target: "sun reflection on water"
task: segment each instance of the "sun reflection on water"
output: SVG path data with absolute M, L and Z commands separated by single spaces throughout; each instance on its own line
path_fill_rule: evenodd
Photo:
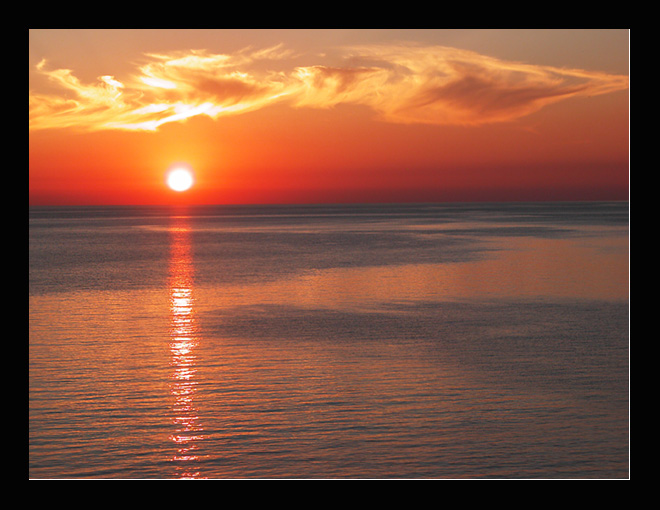
M 175 463 L 177 476 L 183 478 L 198 478 L 199 474 L 196 463 L 200 458 L 197 452 L 200 442 L 203 438 L 203 431 L 195 401 L 197 382 L 195 377 L 197 372 L 195 351 L 199 341 L 195 318 L 193 287 L 193 265 L 189 226 L 186 218 L 174 218 L 170 232 L 171 236 L 169 278 L 170 313 L 169 344 L 171 355 L 170 364 L 173 369 L 170 380 L 170 393 L 173 398 L 172 412 L 175 431 L 170 437 L 177 449 L 171 460 Z

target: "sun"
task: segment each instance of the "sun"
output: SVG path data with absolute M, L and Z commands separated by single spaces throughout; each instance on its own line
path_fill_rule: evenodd
M 173 190 L 179 192 L 185 191 L 189 189 L 194 183 L 193 173 L 189 170 L 184 168 L 175 168 L 168 173 L 167 178 L 167 185 Z

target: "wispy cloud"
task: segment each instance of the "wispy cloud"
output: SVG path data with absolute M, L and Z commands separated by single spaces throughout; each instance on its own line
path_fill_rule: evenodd
M 277 102 L 286 102 L 293 107 L 325 108 L 344 103 L 367 105 L 385 122 L 474 125 L 515 120 L 568 97 L 604 94 L 628 88 L 628 77 L 574 69 L 557 68 L 504 61 L 463 50 L 445 47 L 395 46 L 364 46 L 343 49 L 343 64 L 339 66 L 318 65 L 286 67 L 293 60 L 291 51 L 281 45 L 260 50 L 245 50 L 232 54 L 213 54 L 206 51 L 191 51 L 166 54 L 148 54 L 144 65 L 137 68 L 134 76 L 122 81 L 110 75 L 101 76 L 94 84 L 83 84 L 68 69 L 50 69 L 44 60 L 36 68 L 61 90 L 60 95 L 30 92 L 30 129 L 73 127 L 89 130 L 109 129 L 156 130 L 165 123 L 181 121 L 197 115 L 206 115 L 214 119 L 258 109 Z

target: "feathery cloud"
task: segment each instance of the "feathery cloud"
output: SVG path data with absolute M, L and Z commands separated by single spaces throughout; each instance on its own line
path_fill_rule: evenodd
M 100 76 L 94 84 L 83 84 L 67 69 L 48 69 L 44 60 L 36 68 L 63 92 L 57 95 L 30 92 L 30 129 L 73 127 L 89 130 L 109 129 L 156 130 L 165 123 L 181 121 L 197 115 L 206 115 L 214 119 L 262 108 L 276 102 L 286 102 L 293 107 L 325 108 L 345 103 L 369 106 L 382 120 L 391 122 L 460 125 L 477 125 L 515 120 L 568 97 L 604 94 L 628 88 L 628 77 L 575 69 L 566 69 L 504 61 L 469 51 L 446 47 L 425 47 L 409 45 L 365 46 L 343 49 L 345 66 L 329 66 L 321 64 L 286 68 L 293 56 L 292 52 L 281 45 L 260 50 L 244 50 L 232 55 L 195 51 L 146 55 L 147 63 L 138 68 L 136 75 L 123 82 L 111 75 Z

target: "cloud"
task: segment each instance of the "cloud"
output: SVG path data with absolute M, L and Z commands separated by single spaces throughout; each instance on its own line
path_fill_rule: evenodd
M 383 121 L 393 122 L 456 125 L 477 125 L 515 120 L 556 102 L 571 97 L 604 94 L 628 88 L 628 77 L 574 69 L 564 69 L 504 61 L 472 52 L 448 47 L 394 46 L 369 46 L 342 48 L 344 65 L 323 65 L 293 66 L 294 54 L 281 45 L 259 50 L 246 49 L 231 55 L 196 51 L 145 55 L 146 63 L 136 69 L 136 74 L 123 81 L 109 75 L 100 76 L 94 84 L 83 84 L 67 69 L 48 69 L 45 61 L 40 62 L 35 71 L 45 76 L 60 90 L 60 94 L 30 92 L 30 129 L 72 127 L 90 130 L 107 129 L 156 130 L 165 123 L 181 121 L 202 114 L 216 119 L 225 115 L 235 115 L 283 101 L 297 108 L 325 108 L 344 103 L 369 106 Z

